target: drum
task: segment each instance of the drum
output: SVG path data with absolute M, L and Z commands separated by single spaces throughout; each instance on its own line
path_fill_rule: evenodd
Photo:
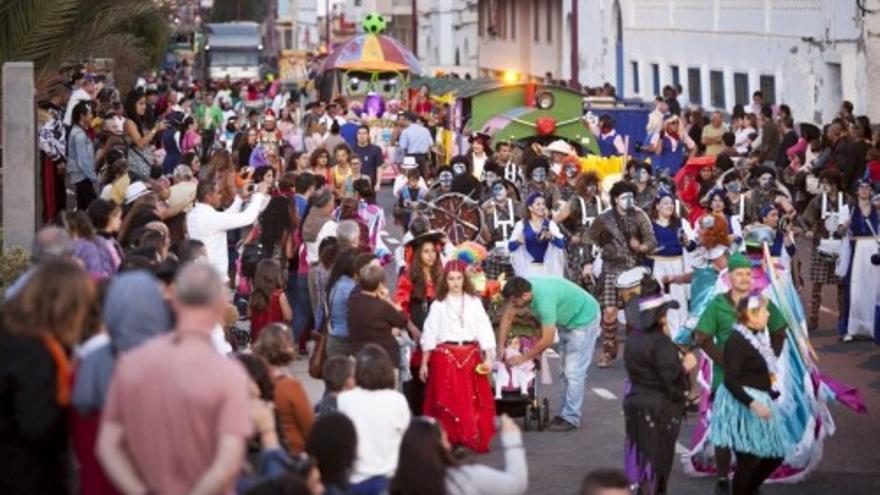
M 828 238 L 826 239 L 821 239 L 817 247 L 817 251 L 819 255 L 833 262 L 838 257 L 841 247 L 841 239 L 836 239 Z
M 482 211 L 478 203 L 459 193 L 448 193 L 439 197 L 427 205 L 426 215 L 433 229 L 443 231 L 454 246 L 463 242 L 475 240 L 479 234 L 483 223 Z

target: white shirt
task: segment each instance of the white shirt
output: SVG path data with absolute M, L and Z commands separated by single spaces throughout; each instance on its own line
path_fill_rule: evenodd
M 306 243 L 306 259 L 309 264 L 311 264 L 319 262 L 319 250 L 321 242 L 328 237 L 336 235 L 338 224 L 333 221 L 328 221 L 324 223 L 319 231 L 315 241 Z
M 77 88 L 71 93 L 66 110 L 64 120 L 64 124 L 68 126 L 72 125 L 72 113 L 75 106 L 81 101 L 90 101 L 91 97 L 83 88 Z
M 402 394 L 392 389 L 376 390 L 367 390 L 357 387 L 351 390 L 343 392 L 337 398 L 338 411 L 349 417 L 353 422 L 357 435 L 357 455 L 350 478 L 351 483 L 358 483 L 374 476 L 380 475 L 389 477 L 393 475 L 397 467 L 401 440 L 404 433 L 409 425 L 411 414 L 406 400 Z
M 468 295 L 460 296 L 448 295 L 443 301 L 436 300 L 431 304 L 428 316 L 424 323 L 421 344 L 423 351 L 431 351 L 444 342 L 449 341 L 458 342 L 477 341 L 481 350 L 495 349 L 496 345 L 494 332 L 490 321 L 480 300 L 473 296 Z
M 483 180 L 482 179 L 483 170 L 488 157 L 485 153 L 479 157 L 472 153 L 472 175 L 479 180 Z
M 251 201 L 244 210 L 241 209 L 243 201 L 240 197 L 236 197 L 231 206 L 222 212 L 205 203 L 197 203 L 193 209 L 187 214 L 186 221 L 190 238 L 202 241 L 206 247 L 208 261 L 216 268 L 225 282 L 229 281 L 228 272 L 228 262 L 227 231 L 253 224 L 264 206 L 269 201 L 267 196 L 258 192 L 253 194 Z

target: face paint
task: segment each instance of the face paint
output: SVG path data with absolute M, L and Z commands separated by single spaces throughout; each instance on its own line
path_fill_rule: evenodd
M 503 183 L 496 183 L 492 188 L 492 195 L 494 200 L 499 201 L 504 201 L 507 197 L 507 190 Z
M 565 173 L 566 177 L 570 179 L 573 178 L 577 176 L 577 169 L 574 167 L 566 167 L 565 169 Z
M 460 175 L 466 172 L 466 165 L 461 163 L 457 163 L 453 165 L 452 169 L 454 174 L 456 175 Z
M 647 170 L 643 169 L 641 169 L 637 171 L 637 181 L 641 183 L 645 183 L 648 182 L 650 176 Z
M 531 177 L 534 182 L 542 182 L 546 180 L 547 173 L 545 168 L 537 168 L 531 172 Z
M 635 205 L 634 199 L 634 195 L 629 192 L 621 194 L 618 198 L 618 203 L 621 208 L 628 211 L 634 209 Z
M 486 184 L 494 184 L 498 179 L 498 175 L 493 172 L 485 172 L 484 176 Z
M 595 195 L 597 191 L 597 186 L 594 184 L 590 184 L 588 185 L 587 186 L 587 191 L 590 195 L 591 194 Z
M 725 187 L 729 192 L 736 193 L 741 192 L 741 185 L 740 183 L 735 181 L 735 182 L 728 183 Z
M 438 179 L 439 182 L 442 187 L 451 187 L 453 179 L 453 173 L 448 171 L 444 171 L 439 174 Z
M 762 175 L 761 175 L 758 182 L 761 187 L 766 188 L 770 187 L 773 183 L 773 176 L 770 174 L 764 174 Z

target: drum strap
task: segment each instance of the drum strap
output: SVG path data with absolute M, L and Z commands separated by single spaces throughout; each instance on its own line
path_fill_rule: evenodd
M 507 203 L 508 218 L 505 220 L 499 220 L 498 211 L 497 205 L 493 213 L 494 223 L 496 228 L 500 227 L 502 232 L 503 239 L 507 240 L 509 235 L 509 231 L 514 225 L 515 220 L 514 215 L 513 203 L 512 199 L 508 198 Z

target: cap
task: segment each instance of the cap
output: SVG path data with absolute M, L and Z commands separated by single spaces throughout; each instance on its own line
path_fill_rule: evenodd
M 148 188 L 144 182 L 140 181 L 137 181 L 132 183 L 126 188 L 125 193 L 125 204 L 129 204 L 150 192 Z
M 418 167 L 415 157 L 411 156 L 405 156 L 402 163 L 402 168 L 406 170 L 414 169 Z
M 729 257 L 728 264 L 728 271 L 739 269 L 752 269 L 752 264 L 748 257 L 741 253 L 736 253 Z

